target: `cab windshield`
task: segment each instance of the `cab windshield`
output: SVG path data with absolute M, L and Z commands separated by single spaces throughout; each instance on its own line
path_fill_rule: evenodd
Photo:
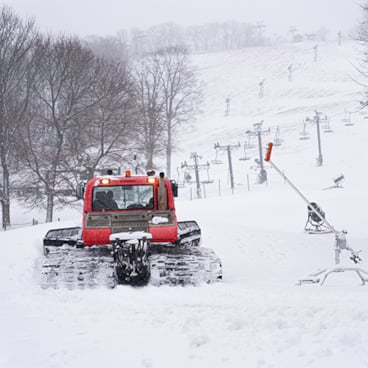
M 125 185 L 123 186 L 98 186 L 93 189 L 92 208 L 94 210 L 125 210 L 148 209 L 154 209 L 154 194 L 152 185 Z

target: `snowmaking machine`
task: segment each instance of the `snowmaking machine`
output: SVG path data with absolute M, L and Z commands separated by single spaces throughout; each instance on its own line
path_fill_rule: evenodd
M 357 251 L 348 245 L 346 237 L 347 231 L 345 230 L 338 231 L 326 220 L 324 211 L 314 202 L 310 202 L 296 186 L 288 179 L 284 173 L 271 159 L 271 156 L 273 145 L 270 141 L 264 160 L 270 164 L 271 166 L 284 180 L 302 199 L 308 205 L 308 220 L 315 228 L 316 233 L 330 232 L 334 234 L 335 238 L 334 246 L 335 266 L 321 269 L 314 273 L 312 273 L 305 278 L 300 279 L 296 285 L 311 284 L 316 284 L 323 285 L 330 274 L 351 271 L 355 272 L 361 281 L 362 285 L 368 284 L 368 271 L 356 265 L 363 261 L 360 255 L 361 250 Z M 341 253 L 347 250 L 350 254 L 349 258 L 354 264 L 354 266 L 343 266 L 341 263 Z M 322 225 L 324 229 L 321 228 Z
M 148 283 L 158 286 L 167 284 L 172 285 L 181 285 L 216 282 L 222 278 L 222 267 L 220 259 L 211 249 L 199 247 L 201 231 L 196 221 L 177 221 L 174 199 L 178 193 L 178 187 L 175 181 L 169 180 L 162 172 L 157 177 L 153 171 L 144 176 L 132 176 L 128 169 L 124 175 L 115 176 L 110 169 L 107 175 L 95 177 L 77 185 L 77 199 L 84 199 L 82 227 L 75 227 L 49 230 L 43 240 L 45 260 L 42 266 L 41 283 L 42 288 L 55 287 L 80 288 L 102 286 L 113 287 L 119 284 L 144 285 Z
M 308 215 L 306 223 L 304 229 L 305 232 L 311 234 L 326 234 L 332 232 L 330 228 L 326 224 L 325 212 L 321 208 L 316 202 L 310 202 L 307 207 Z

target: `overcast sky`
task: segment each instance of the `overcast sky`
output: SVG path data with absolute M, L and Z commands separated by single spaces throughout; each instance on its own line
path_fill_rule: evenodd
M 323 25 L 332 32 L 350 30 L 360 21 L 360 11 L 359 4 L 364 0 L 0 0 L 0 4 L 7 4 L 20 15 L 35 18 L 38 27 L 43 31 L 61 32 L 83 36 L 94 34 L 105 35 L 114 34 L 120 30 L 135 27 L 144 28 L 166 22 L 173 22 L 183 25 L 194 25 L 217 21 L 236 20 L 254 23 L 262 22 L 267 26 L 266 30 L 270 34 L 276 33 L 285 34 L 291 26 L 297 26 L 300 32 L 314 32 Z

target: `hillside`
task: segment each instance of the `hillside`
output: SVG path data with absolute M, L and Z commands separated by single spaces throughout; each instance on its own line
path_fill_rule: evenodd
M 237 141 L 254 123 L 264 120 L 267 127 L 274 128 L 278 126 L 282 129 L 298 129 L 303 119 L 316 109 L 334 118 L 342 116 L 345 109 L 351 111 L 357 108 L 357 103 L 361 98 L 361 87 L 352 80 L 358 77 L 355 68 L 358 64 L 359 53 L 356 44 L 350 41 L 339 46 L 335 43 L 318 44 L 318 59 L 314 62 L 314 43 L 287 44 L 279 46 L 247 49 L 213 54 L 195 55 L 192 62 L 198 67 L 199 77 L 205 84 L 205 96 L 202 108 L 203 113 L 196 124 L 198 128 L 195 142 L 192 137 L 183 141 L 190 141 L 194 148 L 197 144 L 212 147 L 212 141 L 220 138 Z M 225 116 L 226 98 L 230 99 L 230 116 Z M 260 88 L 258 84 L 264 80 L 264 98 L 259 98 Z M 291 82 L 288 79 L 288 66 L 292 66 Z
M 277 148 L 279 158 L 292 160 L 290 167 L 298 165 L 303 158 L 293 153 L 297 151 L 309 151 L 310 159 L 308 167 L 314 167 L 318 152 L 316 128 L 313 124 L 307 124 L 305 128 L 310 138 L 307 142 L 300 139 L 306 117 L 313 118 L 316 109 L 322 113 L 322 117 L 327 116 L 332 129 L 349 135 L 361 134 L 355 130 L 347 131 L 342 120 L 349 116 L 352 122 L 363 119 L 363 112 L 356 114 L 362 95 L 361 86 L 354 81 L 358 76 L 355 67 L 358 63 L 359 54 L 355 43 L 347 42 L 340 47 L 334 43 L 320 44 L 318 48 L 318 61 L 314 61 L 313 43 L 288 44 L 276 47 L 256 48 L 216 54 L 196 55 L 193 59 L 198 68 L 200 77 L 205 83 L 205 96 L 202 110 L 203 114 L 199 117 L 193 129 L 189 129 L 180 140 L 173 167 L 179 181 L 183 180 L 182 161 L 193 164 L 190 158 L 190 152 L 197 152 L 202 158 L 201 164 L 210 163 L 210 169 L 203 168 L 201 175 L 203 180 L 210 179 L 217 183 L 220 178 L 222 183 L 227 173 L 227 156 L 224 149 L 216 155 L 214 145 L 217 141 L 223 146 L 240 144 L 239 148 L 232 151 L 235 181 L 240 191 L 246 184 L 248 174 L 251 187 L 257 180 L 254 159 L 260 157 L 256 137 L 249 139 L 245 131 L 254 131 L 254 124 L 263 121 L 263 130 L 270 130 L 263 138 L 264 146 L 278 135 L 285 143 Z M 344 140 L 338 142 L 335 134 L 322 134 L 323 154 L 327 160 L 327 152 L 330 146 L 334 146 L 344 144 Z M 322 171 L 328 181 L 336 174 L 327 168 Z M 264 98 L 259 98 L 259 83 L 264 80 Z M 216 157 L 226 164 L 219 166 L 211 164 Z M 227 97 L 230 99 L 230 113 L 225 115 Z M 292 65 L 292 81 L 288 80 L 288 65 Z M 243 149 L 245 143 L 251 143 L 255 147 Z M 207 192 L 219 192 L 208 185 Z M 251 159 L 246 161 L 238 161 L 245 156 Z M 321 120 L 321 133 L 325 123 Z
M 230 190 L 226 154 L 219 155 L 224 165 L 210 165 L 209 174 L 214 183 L 205 185 L 207 199 L 188 200 L 195 190 L 194 184 L 185 184 L 177 202 L 179 219 L 196 219 L 201 226 L 203 237 L 202 246 L 213 248 L 223 261 L 223 283 L 193 287 L 153 287 L 136 288 L 119 286 L 113 290 L 42 290 L 39 286 L 42 238 L 49 227 L 74 225 L 81 221 L 77 211 L 59 212 L 62 222 L 19 229 L 0 233 L 0 241 L 3 247 L 0 263 L 0 366 L 10 368 L 35 367 L 42 368 L 119 366 L 142 367 L 220 367 L 224 368 L 251 367 L 354 367 L 365 368 L 368 360 L 368 335 L 367 286 L 361 287 L 355 272 L 333 273 L 323 285 L 296 286 L 299 279 L 321 268 L 334 266 L 334 238 L 333 234 L 311 235 L 303 232 L 308 207 L 267 163 L 268 183 L 257 184 L 257 148 L 249 149 L 250 161 L 239 161 L 243 152 L 241 148 L 233 151 L 235 186 L 233 195 Z M 349 78 L 355 73 L 351 63 L 355 61 L 354 44 L 346 43 L 341 48 L 333 44 L 319 45 L 319 61 L 313 62 L 313 44 L 302 44 L 260 48 L 216 54 L 196 55 L 193 59 L 207 85 L 202 114 L 195 130 L 188 130 L 182 139 L 175 158 L 179 179 L 184 175 L 179 165 L 185 160 L 190 161 L 190 152 L 198 152 L 204 162 L 214 160 L 214 143 L 243 145 L 246 138 L 245 131 L 253 128 L 254 123 L 264 120 L 264 128 L 272 130 L 263 143 L 273 139 L 277 125 L 284 143 L 274 149 L 272 159 L 307 197 L 321 205 L 328 219 L 337 230 L 347 229 L 348 244 L 356 250 L 362 250 L 360 267 L 368 271 L 368 238 L 365 209 L 368 205 L 366 189 L 368 158 L 364 151 L 368 134 L 368 120 L 360 113 L 351 113 L 351 125 L 344 125 L 345 111 L 354 112 L 360 97 L 360 87 Z M 312 117 L 316 108 L 330 117 L 332 133 L 322 133 L 323 165 L 316 167 L 317 145 L 315 125 L 309 124 L 310 140 L 299 140 L 303 120 L 308 116 Z M 325 189 L 333 185 L 332 179 L 341 173 L 345 178 L 341 188 Z M 264 98 L 258 98 L 258 82 L 265 78 Z M 288 83 L 287 66 L 295 65 L 293 81 Z M 224 117 L 226 97 L 231 97 L 230 115 Z M 342 264 L 352 266 L 348 252 L 342 252 Z M 23 219 L 25 214 L 14 207 L 16 219 Z M 201 171 L 202 178 L 207 176 L 207 168 Z

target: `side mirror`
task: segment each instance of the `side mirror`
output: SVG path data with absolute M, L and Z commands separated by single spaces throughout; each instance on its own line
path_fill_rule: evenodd
M 81 182 L 77 184 L 76 191 L 76 195 L 77 199 L 82 199 L 82 200 L 84 199 L 84 195 L 86 183 L 85 182 Z
M 178 185 L 175 180 L 170 180 L 172 190 L 173 194 L 174 197 L 178 197 Z

